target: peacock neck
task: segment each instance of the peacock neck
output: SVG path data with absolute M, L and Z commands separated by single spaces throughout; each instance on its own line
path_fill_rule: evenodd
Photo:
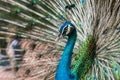
M 67 68 L 70 69 L 71 62 L 72 56 L 72 54 L 76 40 L 76 34 L 72 34 L 74 35 L 69 36 L 68 40 L 63 53 L 62 57 L 60 61 L 62 64 L 63 66 L 63 64 L 66 65 Z
M 57 73 L 56 76 L 57 76 L 57 79 L 56 80 L 60 80 L 60 77 L 69 76 L 71 73 L 70 73 L 70 65 L 71 65 L 72 53 L 76 41 L 76 37 L 77 37 L 76 30 L 75 31 L 73 31 L 72 35 L 71 35 L 68 37 L 68 40 L 64 50 L 62 56 L 57 69 L 57 72 L 56 72 Z M 61 76 L 60 76 L 61 75 Z M 59 76 L 59 77 L 58 76 Z M 59 78 L 59 79 L 58 79 Z M 62 80 L 62 79 L 61 80 Z

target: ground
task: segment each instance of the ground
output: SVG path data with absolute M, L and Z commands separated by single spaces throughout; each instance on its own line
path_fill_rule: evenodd
M 54 50 L 53 44 L 49 43 L 44 43 L 36 42 L 29 40 L 22 40 L 21 43 L 21 48 L 25 50 L 26 50 L 26 51 L 23 57 L 23 61 L 21 65 L 20 66 L 20 67 L 16 73 L 15 73 L 10 69 L 6 69 L 2 68 L 0 70 L 0 80 L 54 80 L 54 75 L 57 65 L 57 63 L 60 57 L 60 54 L 56 54 L 59 53 L 52 50 Z M 31 45 L 35 44 L 33 43 L 38 43 L 36 44 L 34 49 L 32 49 Z M 15 74 L 18 76 L 16 78 Z M 49 77 L 50 76 L 52 77 Z

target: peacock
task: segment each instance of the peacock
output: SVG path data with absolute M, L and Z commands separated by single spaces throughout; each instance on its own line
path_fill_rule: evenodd
M 19 74 L 22 75 L 22 68 L 24 73 L 30 77 L 26 80 L 120 80 L 120 0 L 0 0 L 0 66 L 10 65 L 9 61 L 9 57 L 7 55 L 7 51 L 8 47 L 12 42 L 7 40 L 11 37 L 13 42 L 16 37 L 20 39 L 21 46 L 25 41 L 31 43 L 29 46 L 32 48 L 15 48 L 15 51 L 21 51 L 22 56 L 24 56 L 22 63 L 16 65 Z M 19 77 L 11 80 L 16 80 L 25 79 L 25 76 L 19 76 Z M 45 45 L 41 48 L 35 49 L 40 45 Z M 14 56 L 15 60 L 19 60 L 19 57 L 15 57 Z M 47 54 L 49 57 L 46 58 Z M 4 79 L 0 76 L 2 80 Z M 28 45 L 23 45 L 26 46 Z

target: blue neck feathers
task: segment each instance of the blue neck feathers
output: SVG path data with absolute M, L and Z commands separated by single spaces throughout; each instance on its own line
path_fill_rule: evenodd
M 66 46 L 63 53 L 60 61 L 58 66 L 55 79 L 58 80 L 75 80 L 73 76 L 71 75 L 70 68 L 72 56 L 72 52 L 75 44 L 77 35 L 76 30 L 74 30 L 72 34 L 72 35 L 69 36 L 68 39 Z

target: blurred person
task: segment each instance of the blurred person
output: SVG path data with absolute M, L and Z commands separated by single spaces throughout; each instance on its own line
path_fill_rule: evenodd
M 20 37 L 19 36 L 15 36 L 15 38 L 10 38 L 12 37 L 8 38 L 9 45 L 8 43 L 8 48 L 7 55 L 9 56 L 10 60 L 11 68 L 14 74 L 16 75 L 17 67 L 19 66 L 16 66 L 20 63 L 18 62 L 21 57 L 19 56 L 21 56 L 20 45 Z M 18 60 L 18 58 L 19 58 L 19 59 Z

